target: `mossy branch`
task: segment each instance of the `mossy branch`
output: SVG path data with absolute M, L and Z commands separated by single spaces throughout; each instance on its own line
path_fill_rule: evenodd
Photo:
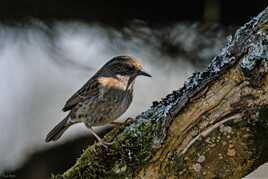
M 184 85 L 181 89 L 168 95 L 161 102 L 154 102 L 152 107 L 137 117 L 135 121 L 119 129 L 114 130 L 105 136 L 105 140 L 113 140 L 113 145 L 108 148 L 96 145 L 87 148 L 74 166 L 61 175 L 52 176 L 55 178 L 73 179 L 84 178 L 168 178 L 241 178 L 268 160 L 268 129 L 267 121 L 259 116 L 258 109 L 266 107 L 268 103 L 268 33 L 268 7 L 263 12 L 239 29 L 218 56 L 215 57 L 206 71 L 194 74 Z

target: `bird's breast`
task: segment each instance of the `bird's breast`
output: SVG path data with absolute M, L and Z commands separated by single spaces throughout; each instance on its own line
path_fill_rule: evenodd
M 126 90 L 127 81 L 118 80 L 114 78 L 106 77 L 101 77 L 97 79 L 99 84 L 100 84 L 98 92 L 96 96 L 91 97 L 77 105 L 75 110 L 73 110 L 72 114 L 72 118 L 75 120 L 84 122 L 88 125 L 96 126 L 97 125 L 102 125 L 111 122 L 115 120 L 119 117 L 127 110 L 130 105 L 132 101 L 133 95 L 133 87 L 134 81 Z
M 132 101 L 133 95 L 133 87 L 128 90 L 109 89 L 109 91 L 104 92 L 102 97 L 100 98 L 92 98 L 83 102 L 80 106 L 75 113 L 75 118 L 78 120 L 86 123 L 93 126 L 106 124 L 111 122 L 115 120 L 119 117 L 127 110 L 130 105 Z

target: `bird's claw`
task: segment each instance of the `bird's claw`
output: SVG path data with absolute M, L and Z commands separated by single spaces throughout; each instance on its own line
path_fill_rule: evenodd
M 136 120 L 130 117 L 128 117 L 125 121 L 121 122 L 118 122 L 114 121 L 109 124 L 111 124 L 115 126 L 117 126 L 126 125 L 131 123 L 135 121 Z
M 108 146 L 110 146 L 114 143 L 112 142 L 108 142 L 101 140 L 97 143 L 98 146 L 102 146 L 106 148 L 107 150 Z
M 128 117 L 125 121 L 126 125 L 127 124 L 134 122 L 136 120 L 134 118 Z

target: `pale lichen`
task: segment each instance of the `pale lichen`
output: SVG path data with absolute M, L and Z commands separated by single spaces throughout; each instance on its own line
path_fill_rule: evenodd
M 204 155 L 200 155 L 197 160 L 197 162 L 201 163 L 205 161 L 205 159 L 206 159 Z
M 196 163 L 192 166 L 194 171 L 199 173 L 200 172 L 202 168 L 201 164 L 197 163 Z

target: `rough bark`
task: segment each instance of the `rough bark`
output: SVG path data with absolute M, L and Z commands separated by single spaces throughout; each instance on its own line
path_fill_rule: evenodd
M 212 61 L 206 71 L 193 74 L 191 78 L 187 80 L 182 88 L 166 96 L 162 101 L 153 103 L 152 107 L 137 117 L 135 121 L 111 132 L 105 136 L 105 140 L 113 140 L 113 144 L 108 148 L 96 145 L 89 146 L 78 160 L 74 166 L 61 175 L 56 175 L 52 178 L 156 178 L 240 178 L 246 175 L 268 160 L 268 124 L 266 119 L 259 116 L 259 109 L 267 107 L 268 101 L 268 45 L 268 22 L 268 7 L 255 18 L 237 30 L 226 46 Z

